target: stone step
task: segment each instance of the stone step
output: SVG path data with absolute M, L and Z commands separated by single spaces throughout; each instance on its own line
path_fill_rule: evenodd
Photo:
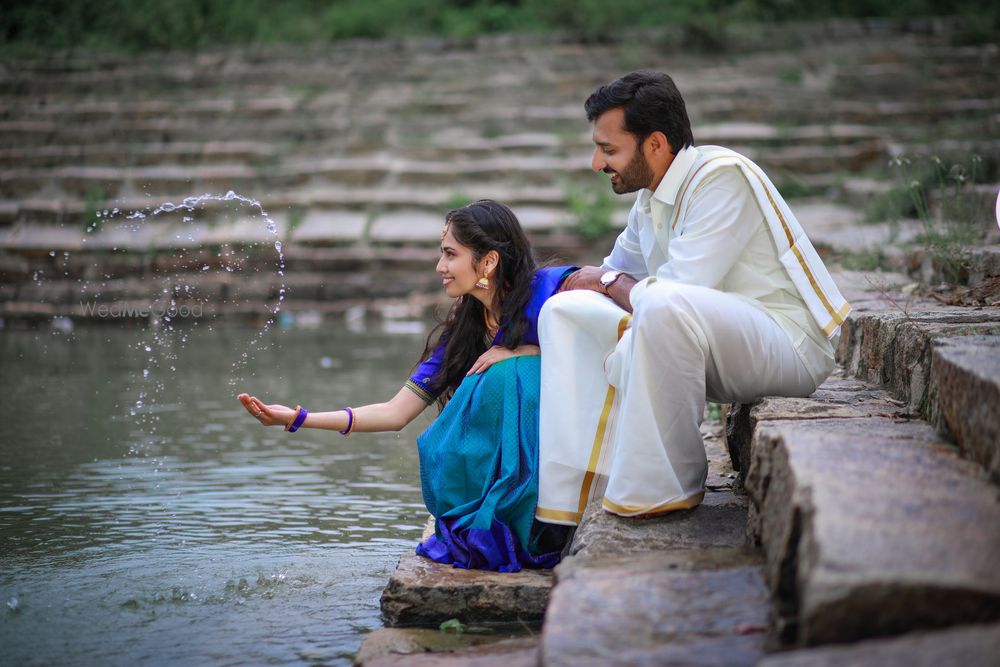
M 566 558 L 555 570 L 557 582 L 550 599 L 542 632 L 542 665 L 667 664 L 753 665 L 763 654 L 768 631 L 769 597 L 764 580 L 762 552 L 746 546 L 747 497 L 732 492 L 732 471 L 722 442 L 721 423 L 707 421 L 701 428 L 710 464 L 705 501 L 695 508 L 644 520 L 622 518 L 604 511 L 599 500 L 587 506 Z M 599 619 L 601 631 L 595 633 L 595 619 Z
M 0 149 L 0 168 L 9 169 L 70 167 L 74 166 L 103 167 L 192 165 L 239 161 L 255 164 L 278 161 L 278 157 L 290 153 L 290 148 L 282 143 L 257 141 L 220 141 L 194 142 L 174 141 L 146 143 L 91 143 L 72 145 L 26 146 Z M 454 128 L 442 130 L 427 138 L 425 147 L 416 147 L 388 136 L 384 137 L 384 147 L 398 151 L 427 152 L 434 160 L 449 157 L 495 157 L 501 155 L 553 155 L 588 151 L 593 147 L 583 125 L 577 136 L 539 132 L 525 132 L 497 137 L 482 137 L 469 132 L 456 132 Z M 815 144 L 814 154 L 822 147 L 882 142 L 884 132 L 872 127 L 844 125 L 783 128 L 761 123 L 733 123 L 699 126 L 698 137 L 700 143 L 733 146 L 780 146 L 788 143 Z M 327 145 L 314 143 L 308 149 L 315 155 L 351 152 L 352 146 L 341 139 Z
M 738 486 L 745 484 L 746 476 L 751 464 L 754 435 L 760 422 L 845 419 L 858 419 L 880 417 L 894 417 L 905 418 L 909 413 L 905 402 L 894 399 L 885 391 L 856 379 L 844 377 L 839 369 L 807 398 L 767 397 L 748 404 L 732 404 L 724 411 L 726 442 L 733 468 L 739 472 Z
M 522 637 L 505 637 L 492 633 L 456 633 L 418 628 L 383 628 L 366 635 L 355 661 L 358 667 L 490 667 L 535 667 L 538 663 L 538 638 L 534 636 Z
M 984 466 L 996 484 L 1000 485 L 1000 382 L 1000 335 L 986 336 L 957 336 L 935 342 L 932 351 L 929 398 L 934 422 L 946 433 L 950 435 L 959 447 L 968 457 Z
M 117 167 L 75 166 L 7 169 L 0 171 L 0 197 L 12 202 L 59 198 L 97 200 L 125 200 L 140 197 L 164 197 L 180 192 L 237 192 L 267 193 L 339 188 L 345 190 L 356 188 L 368 191 L 378 188 L 391 178 L 392 186 L 411 190 L 421 188 L 450 189 L 453 193 L 462 189 L 513 188 L 513 184 L 530 183 L 533 189 L 566 189 L 565 182 L 592 183 L 589 153 L 558 156 L 532 155 L 458 159 L 442 161 L 436 156 L 426 159 L 410 159 L 367 156 L 305 160 L 288 160 L 278 165 L 262 167 L 247 163 L 231 163 Z M 857 144 L 830 148 L 801 146 L 763 150 L 750 146 L 733 146 L 737 150 L 758 162 L 766 170 L 803 176 L 818 175 L 828 179 L 831 172 L 856 171 L 886 156 L 880 144 Z M 358 200 L 360 195 L 344 195 L 348 199 Z
M 856 311 L 850 315 L 842 331 L 837 351 L 837 360 L 849 374 L 886 389 L 895 398 L 905 402 L 911 412 L 929 417 L 936 409 L 929 401 L 930 372 L 934 340 L 961 335 L 1000 335 L 1000 307 L 974 308 L 944 307 L 911 311 L 905 300 L 900 299 L 892 310 Z
M 937 667 L 941 665 L 984 665 L 995 664 L 1000 651 L 1000 624 L 966 626 L 942 631 L 911 633 L 899 638 L 862 641 L 848 646 L 833 646 L 792 651 L 770 655 L 758 663 L 758 667 L 825 667 L 905 665 L 909 667 Z
M 178 192 L 211 192 L 233 190 L 243 192 L 267 192 L 276 188 L 285 189 L 311 184 L 333 183 L 345 187 L 375 187 L 391 176 L 396 184 L 406 187 L 442 186 L 454 187 L 470 183 L 531 183 L 535 186 L 558 186 L 565 177 L 589 178 L 592 172 L 588 155 L 569 157 L 511 157 L 438 162 L 371 157 L 289 161 L 272 168 L 258 168 L 243 164 L 231 164 L 118 168 L 108 167 L 62 167 L 51 169 L 21 169 L 0 171 L 0 196 L 13 199 L 26 198 L 54 189 L 71 196 L 84 197 L 97 190 L 102 193 L 100 199 L 135 196 L 139 193 L 154 196 L 167 195 Z
M 277 144 L 254 141 L 220 141 L 216 142 L 178 142 L 85 144 L 71 145 L 50 145 L 0 149 L 0 168 L 7 170 L 15 168 L 50 168 L 68 166 L 122 167 L 127 166 L 190 165 L 223 162 L 260 162 L 276 160 L 283 150 Z
M 374 187 L 338 187 L 334 185 L 316 185 L 265 192 L 260 196 L 261 207 L 266 211 L 297 210 L 300 214 L 366 211 L 375 208 L 382 211 L 404 209 L 429 210 L 443 215 L 452 208 L 478 198 L 488 198 L 503 202 L 517 210 L 523 207 L 549 207 L 564 208 L 573 189 L 570 185 L 519 187 L 513 184 L 466 181 L 447 187 L 419 187 L 394 184 Z M 97 211 L 149 211 L 161 202 L 181 202 L 191 194 L 170 193 L 153 198 L 149 195 L 103 199 L 81 199 L 76 197 L 0 199 L 0 224 L 23 223 L 56 223 L 77 220 L 82 228 L 85 214 L 93 214 Z M 198 205 L 208 215 L 227 210 L 232 204 L 208 200 Z M 594 187 L 599 177 L 590 174 L 584 179 L 589 187 Z M 632 204 L 627 196 L 617 199 L 625 209 Z M 607 188 L 606 184 L 600 182 L 598 187 Z
M 983 528 L 1000 525 L 1000 510 L 996 487 L 988 482 L 980 465 L 963 459 L 955 448 L 942 441 L 927 423 L 892 416 L 893 405 L 878 400 L 875 405 L 849 406 L 865 416 L 825 418 L 820 411 L 805 419 L 786 419 L 787 414 L 757 414 L 746 486 L 755 511 L 751 513 L 751 528 L 765 550 L 767 580 L 783 615 L 782 639 L 803 645 L 830 643 L 1000 618 L 1000 531 Z M 833 410 L 842 414 L 844 406 L 833 403 Z
M 764 655 L 770 600 L 758 556 L 740 549 L 714 549 L 647 552 L 616 561 L 578 566 L 563 574 L 560 564 L 558 585 L 553 589 L 542 631 L 542 664 L 548 667 L 567 667 L 619 665 L 754 665 Z
M 397 566 L 382 594 L 380 604 L 385 622 L 391 626 L 438 626 L 444 621 L 455 618 L 466 624 L 498 623 L 517 624 L 537 624 L 542 620 L 553 581 L 552 571 L 524 569 L 515 573 L 506 573 L 464 569 L 440 564 L 420 556 L 412 551 L 401 556 Z M 424 532 L 424 539 L 433 532 L 433 519 L 429 519 Z

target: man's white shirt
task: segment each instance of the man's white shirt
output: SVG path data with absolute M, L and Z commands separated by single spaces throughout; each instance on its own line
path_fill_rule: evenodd
M 639 280 L 630 295 L 633 307 L 637 306 L 650 279 L 680 282 L 714 289 L 741 297 L 773 318 L 789 338 L 806 367 L 819 384 L 834 366 L 833 345 L 810 314 L 808 307 L 780 260 L 774 238 L 743 171 L 735 165 L 714 169 L 701 179 L 693 192 L 685 194 L 682 190 L 692 169 L 702 156 L 698 147 L 688 147 L 680 150 L 655 191 L 644 189 L 638 192 L 625 229 L 619 236 L 610 254 L 603 262 L 603 268 L 622 271 Z M 681 196 L 688 197 L 683 216 L 677 217 Z

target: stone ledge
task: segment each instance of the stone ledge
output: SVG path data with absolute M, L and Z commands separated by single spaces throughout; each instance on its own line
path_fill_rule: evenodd
M 759 535 L 767 557 L 767 581 L 781 604 L 786 605 L 797 628 L 797 642 L 807 645 L 851 640 L 927 628 L 1000 618 L 1000 533 L 991 528 L 1000 524 L 997 488 L 987 482 L 980 466 L 961 458 L 956 450 L 941 441 L 926 423 L 878 417 L 797 421 L 766 421 L 757 423 L 747 490 L 759 514 Z
M 545 666 L 694 664 L 698 665 L 753 665 L 763 655 L 770 604 L 758 553 L 742 549 L 657 552 L 578 567 L 563 576 L 553 591 L 542 632 L 542 661 Z
M 751 460 L 753 436 L 757 423 L 763 421 L 823 419 L 843 419 L 879 416 L 886 417 L 903 417 L 907 415 L 906 404 L 891 397 L 888 393 L 858 380 L 843 378 L 837 373 L 826 381 L 810 396 L 803 398 L 767 397 L 750 404 L 730 404 L 725 412 L 725 426 L 726 442 L 733 468 L 739 472 L 738 486 L 744 485 Z
M 702 504 L 690 510 L 677 511 L 649 519 L 623 518 L 603 510 L 600 501 L 594 501 L 587 509 L 574 537 L 570 555 L 586 559 L 618 556 L 630 559 L 644 552 L 678 549 L 701 549 L 721 547 L 741 547 L 746 543 L 745 528 L 747 509 L 747 498 L 727 490 L 715 492 L 708 491 Z
M 443 632 L 436 629 L 410 628 L 383 628 L 366 635 L 354 663 L 360 667 L 411 667 L 449 665 L 468 667 L 534 667 L 538 662 L 538 637 L 505 637 L 501 635 L 466 632 L 460 634 Z
M 930 377 L 930 403 L 933 421 L 954 439 L 965 454 L 985 467 L 996 483 L 1000 484 L 1000 336 L 971 336 L 952 338 L 937 342 L 933 348 Z
M 504 573 L 462 569 L 436 563 L 413 553 L 407 553 L 402 556 L 381 597 L 381 608 L 388 625 L 436 625 L 451 618 L 459 618 L 463 623 L 518 622 L 535 623 L 542 620 L 553 579 L 552 570 L 525 570 L 515 573 Z
M 909 667 L 938 667 L 942 665 L 971 666 L 995 664 L 1000 651 L 1000 624 L 969 626 L 934 632 L 908 634 L 899 638 L 863 641 L 853 645 L 800 650 L 771 655 L 758 663 L 758 667 L 830 667 L 902 665 Z
M 884 386 L 895 398 L 906 401 L 912 411 L 928 416 L 933 412 L 927 401 L 931 360 L 932 342 L 938 339 L 966 335 L 1000 335 L 1000 307 L 981 308 L 942 308 L 937 310 L 906 313 L 900 310 L 875 312 L 849 316 L 837 349 L 837 361 L 851 374 L 877 385 Z

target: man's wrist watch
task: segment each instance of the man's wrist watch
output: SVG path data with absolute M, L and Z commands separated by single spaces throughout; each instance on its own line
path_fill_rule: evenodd
M 607 294 L 611 286 L 623 275 L 623 271 L 609 270 L 600 277 L 599 281 L 605 292 Z

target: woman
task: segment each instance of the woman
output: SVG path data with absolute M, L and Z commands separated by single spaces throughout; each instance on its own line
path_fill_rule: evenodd
M 511 210 L 495 201 L 483 200 L 449 212 L 442 235 L 441 256 L 436 268 L 447 294 L 456 299 L 445 321 L 429 335 L 422 361 L 400 391 L 389 402 L 320 413 L 278 405 L 265 405 L 258 398 L 240 393 L 239 400 L 264 426 L 282 425 L 290 432 L 302 427 L 336 430 L 345 436 L 358 431 L 396 431 L 406 426 L 432 402 L 439 403 L 440 416 L 418 439 L 422 490 L 428 510 L 436 517 L 435 534 L 418 546 L 417 553 L 437 561 L 467 568 L 516 571 L 524 567 L 554 567 L 567 534 L 561 527 L 533 522 L 537 495 L 539 360 L 537 321 L 543 302 L 556 292 L 573 267 L 536 268 L 530 244 Z

